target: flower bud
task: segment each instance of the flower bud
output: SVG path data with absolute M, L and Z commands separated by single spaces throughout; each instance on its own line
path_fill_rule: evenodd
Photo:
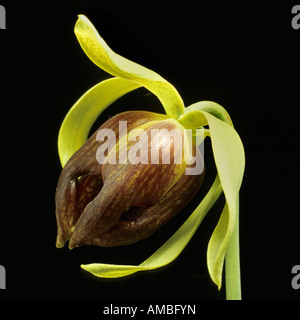
M 185 170 L 192 165 L 186 163 L 185 155 L 188 151 L 183 126 L 174 119 L 164 115 L 143 111 L 129 111 L 116 115 L 105 122 L 69 160 L 63 169 L 58 182 L 56 193 L 56 214 L 58 230 L 56 247 L 62 247 L 68 239 L 70 248 L 83 245 L 115 246 L 133 243 L 149 236 L 181 210 L 193 197 L 201 186 L 204 174 L 196 175 L 186 175 Z

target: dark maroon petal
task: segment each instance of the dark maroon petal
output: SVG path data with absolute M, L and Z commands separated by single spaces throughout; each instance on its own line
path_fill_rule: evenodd
M 185 169 L 186 165 L 184 161 L 183 146 L 183 129 L 175 120 L 166 120 L 162 121 L 153 121 L 137 128 L 143 128 L 148 137 L 146 146 L 148 150 L 147 154 L 149 155 L 148 164 L 133 164 L 128 161 L 127 164 L 113 164 L 107 163 L 102 166 L 102 178 L 105 184 L 97 197 L 87 205 L 80 217 L 71 236 L 69 246 L 71 248 L 80 245 L 89 234 L 97 227 L 98 233 L 104 233 L 118 222 L 123 212 L 128 208 L 132 206 L 140 206 L 145 207 L 152 206 L 158 202 L 173 186 L 181 177 Z M 166 135 L 173 129 L 180 129 L 174 133 L 181 136 L 181 144 L 177 145 L 173 139 L 165 139 L 165 134 L 163 135 L 162 144 L 167 143 L 170 147 L 170 164 L 151 164 L 151 138 L 157 138 L 151 134 L 153 129 L 167 129 Z M 181 162 L 178 164 L 173 162 L 177 156 L 180 152 Z M 128 141 L 128 151 L 135 142 Z
M 83 193 L 87 191 L 77 190 L 80 186 L 80 177 L 101 174 L 102 167 L 98 162 L 96 158 L 96 152 L 102 142 L 96 140 L 97 131 L 87 140 L 87 141 L 69 160 L 61 172 L 56 191 L 56 208 L 57 230 L 57 247 L 62 247 L 69 238 L 82 211 L 78 207 L 77 201 L 79 196 L 83 197 Z M 119 136 L 119 121 L 127 121 L 128 130 L 153 120 L 163 120 L 167 118 L 165 115 L 161 115 L 145 111 L 129 111 L 117 115 L 111 118 L 102 125 L 99 129 L 104 128 L 112 129 L 115 132 L 117 140 Z M 90 196 L 86 196 L 90 201 L 92 200 Z M 95 188 L 99 193 L 99 187 Z M 96 196 L 94 192 L 92 196 Z
M 131 208 L 128 212 L 123 213 L 125 217 L 120 219 L 111 229 L 104 233 L 97 233 L 98 229 L 96 227 L 83 241 L 80 245 L 96 245 L 106 247 L 118 246 L 131 244 L 148 237 L 149 236 L 182 210 L 197 193 L 202 183 L 204 176 L 204 172 L 200 175 L 182 175 L 181 177 L 169 192 L 155 205 L 148 207 Z

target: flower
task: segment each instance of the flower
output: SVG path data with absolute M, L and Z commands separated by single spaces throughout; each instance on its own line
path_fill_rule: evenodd
M 186 107 L 176 89 L 166 80 L 156 73 L 113 52 L 102 38 L 89 20 L 80 14 L 75 26 L 75 34 L 82 48 L 93 63 L 114 77 L 99 83 L 86 92 L 69 111 L 61 126 L 58 138 L 58 149 L 61 163 L 64 168 L 60 177 L 56 196 L 57 204 L 58 231 L 57 246 L 61 247 L 70 238 L 69 247 L 85 244 L 99 244 L 103 245 L 122 244 L 135 241 L 150 234 L 157 228 L 153 226 L 154 221 L 158 221 L 158 227 L 163 223 L 154 217 L 151 223 L 148 218 L 157 213 L 161 219 L 164 209 L 177 202 L 181 203 L 176 210 L 171 209 L 167 219 L 176 213 L 187 199 L 188 189 L 192 196 L 202 181 L 202 177 L 188 177 L 181 172 L 190 168 L 188 162 L 179 165 L 177 174 L 162 170 L 163 166 L 157 166 L 157 172 L 161 172 L 160 182 L 161 190 L 157 190 L 158 194 L 149 192 L 150 198 L 144 197 L 133 190 L 147 190 L 146 183 L 147 179 L 142 174 L 150 170 L 147 166 L 139 171 L 135 165 L 120 163 L 113 165 L 95 161 L 95 152 L 99 151 L 97 141 L 93 136 L 86 142 L 90 128 L 103 110 L 125 94 L 143 86 L 158 97 L 165 110 L 166 116 L 152 114 L 159 128 L 163 128 L 162 124 L 170 123 L 181 130 L 202 130 L 204 137 L 210 137 L 217 173 L 215 181 L 198 206 L 181 227 L 175 232 L 173 236 L 147 259 L 138 265 L 120 265 L 96 263 L 80 266 L 95 276 L 112 278 L 125 276 L 140 271 L 152 270 L 164 266 L 178 257 L 196 231 L 205 216 L 223 191 L 225 198 L 224 208 L 208 244 L 207 255 L 207 266 L 211 279 L 221 289 L 224 262 L 226 256 L 226 293 L 228 299 L 241 299 L 239 255 L 239 194 L 245 166 L 245 156 L 242 142 L 227 111 L 217 103 L 209 101 L 200 101 Z M 112 151 L 109 148 L 106 160 L 114 159 L 114 151 L 119 145 L 112 140 Z M 112 118 L 104 125 L 108 131 L 116 124 L 116 118 Z M 112 190 L 120 190 L 114 184 L 119 178 L 124 180 L 120 184 L 121 192 L 114 194 Z M 131 113 L 136 122 L 144 116 Z M 103 201 L 107 207 L 102 209 L 98 201 Z M 145 126 L 151 129 L 151 125 L 146 118 Z M 142 232 L 135 230 L 143 223 Z M 126 117 L 130 113 L 117 115 L 116 117 Z M 110 198 L 102 195 L 106 192 L 110 192 Z M 196 186 L 188 186 L 195 179 Z M 140 146 L 148 146 L 148 142 L 143 142 Z M 111 208 L 116 204 L 116 212 Z M 129 199 L 117 199 L 123 196 Z M 141 124 L 136 123 L 137 130 Z M 152 181 L 149 186 L 154 186 Z
M 58 231 L 56 247 L 62 247 L 68 239 L 70 248 L 84 244 L 104 246 L 110 246 L 127 245 L 147 237 L 160 227 L 176 214 L 192 199 L 199 189 L 203 179 L 204 173 L 193 175 L 186 174 L 185 170 L 187 165 L 184 156 L 183 148 L 184 144 L 184 128 L 175 120 L 164 115 L 143 111 L 130 111 L 116 115 L 105 122 L 69 160 L 61 172 L 56 192 L 56 212 Z M 107 133 L 106 129 L 113 130 L 115 137 L 112 144 L 99 140 L 100 133 Z M 128 139 L 133 132 L 139 133 L 140 143 L 142 133 L 147 136 L 144 145 Z M 128 158 L 120 163 L 121 144 L 126 139 L 125 147 Z M 103 160 L 96 156 L 101 146 L 104 151 L 109 150 L 109 155 Z M 154 154 L 153 146 L 158 147 L 159 160 L 154 163 L 151 158 Z M 125 135 L 120 133 L 120 123 L 126 123 L 126 131 L 130 129 Z M 163 157 L 169 149 L 169 163 L 163 163 Z M 137 152 L 141 153 L 138 159 L 133 159 Z M 169 132 L 174 133 L 173 139 Z M 115 154 L 118 149 L 118 158 Z

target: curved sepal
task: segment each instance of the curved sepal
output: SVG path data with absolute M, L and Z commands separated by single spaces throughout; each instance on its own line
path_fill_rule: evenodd
M 214 231 L 208 245 L 207 259 L 208 269 L 212 279 L 220 289 L 222 281 L 222 273 L 225 256 L 231 238 L 233 234 L 239 212 L 238 205 L 239 191 L 243 176 L 245 165 L 245 158 L 243 145 L 238 134 L 233 127 L 230 117 L 225 109 L 216 103 L 208 101 L 202 101 L 188 107 L 185 114 L 178 120 L 182 125 L 194 128 L 205 125 L 209 125 L 209 134 L 211 138 L 212 148 L 218 173 L 226 200 L 226 204 L 217 226 Z
M 233 127 L 230 117 L 225 109 L 216 103 L 208 101 L 201 101 L 185 109 L 181 97 L 172 85 L 156 73 L 122 57 L 111 50 L 88 19 L 81 14 L 75 26 L 75 33 L 81 46 L 89 58 L 98 66 L 107 72 L 117 77 L 103 82 L 90 89 L 72 108 L 65 119 L 60 130 L 58 142 L 60 158 L 63 166 L 76 150 L 80 148 L 85 141 L 92 125 L 98 116 L 104 109 L 121 96 L 139 87 L 143 86 L 156 95 L 163 105 L 168 116 L 178 119 L 178 122 L 187 128 L 194 129 L 208 125 L 210 130 L 205 129 L 212 142 L 212 147 L 218 174 L 217 178 L 210 190 L 197 208 L 187 220 L 167 242 L 151 256 L 138 266 L 130 266 L 101 264 L 81 265 L 84 269 L 99 277 L 119 277 L 143 270 L 149 270 L 161 267 L 171 262 L 180 254 L 195 232 L 205 215 L 219 196 L 222 190 L 225 195 L 226 203 L 217 226 L 214 231 L 208 245 L 207 260 L 208 268 L 212 279 L 220 289 L 222 281 L 222 271 L 226 253 L 230 256 L 231 241 L 238 233 L 239 193 L 245 166 L 245 159 L 243 146 L 238 134 Z M 74 186 L 71 184 L 68 190 L 69 194 L 73 194 Z
M 226 204 L 220 219 L 209 242 L 207 256 L 208 269 L 212 279 L 220 289 L 222 281 L 222 271 L 226 252 L 235 229 L 238 216 L 238 197 L 244 171 L 245 161 L 243 146 L 238 134 L 231 125 L 204 111 L 197 110 L 197 112 L 205 117 L 209 126 L 213 152 L 218 172 L 218 176 L 213 186 L 198 207 L 182 226 L 178 230 L 164 245 L 145 261 L 138 266 L 123 266 L 104 264 L 82 265 L 84 269 L 91 272 L 95 275 L 101 277 L 121 277 L 138 271 L 155 269 L 163 266 L 171 262 L 179 255 L 191 238 L 207 212 L 219 196 L 223 188 L 226 200 Z
M 191 111 L 197 110 L 206 112 L 227 123 L 233 126 L 230 116 L 224 107 L 217 103 L 212 101 L 201 101 L 191 105 L 185 109 L 185 114 L 189 113 Z
M 75 33 L 82 48 L 89 58 L 99 67 L 114 76 L 126 79 L 132 80 L 143 86 L 156 95 L 159 99 L 164 107 L 166 112 L 169 116 L 177 119 L 180 115 L 184 113 L 184 105 L 182 100 L 176 89 L 167 81 L 158 74 L 153 71 L 127 59 L 113 52 L 99 34 L 88 18 L 83 15 L 79 15 L 75 27 Z
M 220 289 L 222 280 L 222 271 L 225 255 L 231 238 L 233 234 L 238 214 L 238 207 L 239 191 L 242 181 L 245 165 L 245 158 L 243 145 L 239 136 L 232 126 L 225 122 L 206 112 L 202 111 L 207 119 L 209 124 L 213 152 L 218 173 L 226 200 L 226 204 L 218 224 L 209 242 L 208 248 L 207 259 L 208 267 L 211 277 Z
M 178 121 L 182 124 L 187 128 L 191 128 L 194 129 L 199 128 L 208 124 L 208 122 L 205 116 L 202 112 L 203 111 L 208 113 L 223 121 L 224 121 L 233 126 L 231 119 L 226 109 L 217 103 L 210 101 L 202 101 L 195 103 L 186 108 L 184 114 L 179 117 Z
M 82 268 L 98 277 L 111 278 L 123 277 L 139 271 L 144 271 L 156 269 L 164 266 L 170 263 L 177 258 L 186 246 L 196 231 L 203 219 L 220 195 L 222 190 L 218 176 L 214 183 L 204 198 L 195 210 L 186 221 L 175 233 L 170 239 L 153 254 L 141 264 L 136 266 L 132 265 L 121 265 L 96 263 L 85 265 L 81 265 Z
M 72 155 L 84 144 L 88 137 L 89 131 L 99 115 L 112 103 L 127 93 L 140 87 L 138 83 L 129 80 L 118 78 L 113 78 L 106 80 L 99 83 L 86 92 L 73 106 L 65 117 L 60 129 L 58 139 L 58 149 L 61 162 L 63 167 Z

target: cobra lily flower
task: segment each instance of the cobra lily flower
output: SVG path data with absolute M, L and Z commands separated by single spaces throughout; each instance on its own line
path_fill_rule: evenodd
M 76 245 L 89 244 L 104 246 L 126 245 L 140 240 L 150 235 L 173 216 L 179 212 L 193 197 L 200 188 L 203 178 L 203 174 L 189 175 L 185 174 L 185 169 L 192 166 L 186 164 L 183 151 L 184 147 L 184 128 L 175 120 L 162 115 L 144 111 L 132 111 L 119 114 L 105 122 L 93 136 L 72 156 L 63 169 L 58 183 L 56 195 L 56 211 L 58 226 L 57 247 L 62 247 L 70 237 L 69 247 L 72 248 Z M 141 147 L 137 151 L 136 144 L 132 138 L 127 142 L 128 136 L 134 132 L 145 134 L 144 154 L 141 154 Z M 106 129 L 112 130 L 120 142 L 116 145 L 113 138 L 113 143 L 101 141 L 101 133 L 107 134 Z M 121 139 L 119 128 L 120 122 L 132 130 Z M 168 163 L 162 163 L 163 146 L 167 146 L 170 151 Z M 160 158 L 154 164 L 150 156 L 155 155 L 152 146 L 157 147 Z M 120 156 L 124 151 L 130 158 L 122 162 Z M 101 157 L 101 151 L 110 150 L 108 157 Z M 131 157 L 138 151 L 140 153 L 139 160 Z M 125 150 L 120 147 L 126 138 Z M 174 135 L 174 139 L 169 139 L 171 131 Z
M 59 179 L 56 193 L 57 247 L 62 247 L 69 239 L 69 248 L 84 245 L 114 246 L 130 244 L 148 236 L 179 212 L 197 192 L 202 182 L 204 174 L 188 175 L 186 171 L 193 168 L 188 155 L 198 145 L 197 138 L 192 139 L 192 144 L 186 144 L 185 130 L 202 130 L 204 136 L 211 139 L 212 149 L 217 170 L 217 176 L 213 184 L 198 206 L 186 221 L 165 244 L 139 265 L 117 265 L 97 263 L 80 266 L 97 277 L 114 278 L 162 267 L 177 258 L 189 241 L 208 212 L 223 191 L 225 198 L 225 205 L 208 245 L 207 254 L 207 264 L 209 273 L 214 283 L 221 289 L 223 267 L 225 259 L 226 298 L 231 299 L 241 299 L 239 256 L 239 192 L 244 172 L 245 160 L 243 145 L 227 111 L 219 104 L 209 101 L 200 101 L 186 108 L 176 89 L 160 75 L 113 52 L 101 37 L 90 21 L 80 14 L 75 26 L 75 33 L 82 48 L 89 58 L 99 67 L 114 77 L 101 82 L 86 92 L 69 111 L 61 126 L 58 139 L 58 149 L 63 169 Z M 144 87 L 157 96 L 166 111 L 166 116 L 144 111 L 132 111 L 119 114 L 107 121 L 87 140 L 89 132 L 93 124 L 102 111 L 123 95 L 140 87 Z M 175 129 L 180 142 L 164 139 L 164 134 L 160 135 L 159 146 L 162 150 L 168 146 L 170 151 L 170 162 L 154 164 L 148 161 L 152 151 L 150 142 L 157 141 L 152 129 L 166 129 L 171 130 Z M 121 121 L 126 122 L 131 131 L 124 133 L 119 126 Z M 112 139 L 104 140 L 102 132 L 113 132 Z M 137 133 L 132 139 L 131 132 L 145 132 L 137 138 Z M 134 161 L 128 161 L 131 153 Z M 137 157 L 137 150 L 141 153 Z

